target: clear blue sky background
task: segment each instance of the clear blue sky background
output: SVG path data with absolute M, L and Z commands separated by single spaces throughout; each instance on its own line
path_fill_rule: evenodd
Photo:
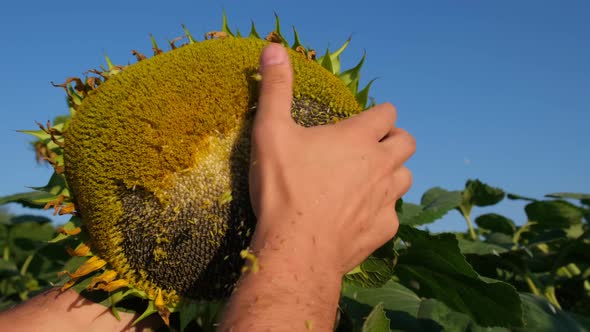
M 35 165 L 33 152 L 26 143 L 31 140 L 15 130 L 35 128 L 34 120 L 43 122 L 67 111 L 62 90 L 51 87 L 50 81 L 60 82 L 104 63 L 104 51 L 119 65 L 134 61 L 130 49 L 150 53 L 149 33 L 153 33 L 162 46 L 169 40 L 182 34 L 180 23 L 186 24 L 195 36 L 220 28 L 222 8 L 226 10 L 231 26 L 247 32 L 251 19 L 257 23 L 259 32 L 266 34 L 273 29 L 275 11 L 280 15 L 285 31 L 295 24 L 305 43 L 321 51 L 327 46 L 336 48 L 352 33 L 353 41 L 342 61 L 350 67 L 367 51 L 367 60 L 363 73 L 363 83 L 378 76 L 372 95 L 378 102 L 392 101 L 399 110 L 399 124 L 417 137 L 418 151 L 408 165 L 414 171 L 415 183 L 405 200 L 417 202 L 425 190 L 433 186 L 460 190 L 467 178 L 477 178 L 513 193 L 539 197 L 547 193 L 559 191 L 590 192 L 590 130 L 590 1 L 444 1 L 440 0 L 424 1 L 225 1 L 221 2 L 187 1 L 2 1 L 0 5 L 0 104 L 0 143 L 2 156 L 0 166 L 0 195 L 24 191 L 26 186 L 44 185 L 50 173 L 49 168 Z M 521 203 L 505 202 L 495 209 L 523 222 L 524 216 Z M 436 224 L 436 229 L 463 229 L 463 222 L 455 214 Z M 10 207 L 13 212 L 22 212 L 18 207 Z

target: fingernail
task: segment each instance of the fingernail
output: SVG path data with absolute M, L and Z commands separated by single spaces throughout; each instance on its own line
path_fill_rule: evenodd
M 262 56 L 261 54 L 260 64 L 262 67 L 270 65 L 277 65 L 285 63 L 287 61 L 288 57 L 287 53 L 284 47 L 278 44 L 272 43 L 263 49 Z

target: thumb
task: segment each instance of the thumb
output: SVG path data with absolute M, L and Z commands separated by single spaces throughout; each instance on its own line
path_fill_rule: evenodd
M 258 101 L 256 117 L 256 126 L 268 126 L 284 128 L 295 124 L 291 117 L 292 93 L 293 75 L 290 62 L 287 51 L 281 44 L 271 43 L 263 49 L 260 59 L 260 73 L 262 77 Z

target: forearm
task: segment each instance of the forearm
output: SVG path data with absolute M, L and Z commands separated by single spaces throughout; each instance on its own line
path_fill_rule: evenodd
M 38 332 L 47 331 L 83 331 L 87 332 L 98 331 L 154 331 L 149 327 L 155 321 L 151 319 L 144 320 L 136 326 L 131 326 L 137 315 L 121 312 L 119 314 L 121 319 L 117 320 L 108 308 L 84 298 L 72 290 L 63 292 L 56 287 L 32 298 L 26 302 L 0 313 L 0 328 L 4 331 L 17 331 L 21 332 L 32 331 Z
M 294 242 L 274 236 L 256 237 L 251 246 L 256 259 L 255 263 L 250 262 L 246 264 L 247 270 L 243 274 L 225 312 L 219 331 L 315 331 L 332 331 L 339 299 L 342 276 L 308 257 L 317 257 L 320 253 L 303 252 L 308 246 L 298 245 Z M 256 263 L 259 271 L 254 272 Z

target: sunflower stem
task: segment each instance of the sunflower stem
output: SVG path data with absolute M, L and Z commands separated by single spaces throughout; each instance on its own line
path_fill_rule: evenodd
M 561 306 L 557 299 L 556 295 L 555 294 L 555 288 L 552 286 L 550 286 L 545 289 L 545 296 L 548 300 L 548 301 L 559 309 L 561 309 Z
M 524 279 L 528 286 L 531 292 L 535 295 L 541 295 L 540 291 L 538 289 L 530 276 L 531 275 L 526 275 L 525 274 Z
M 34 256 L 35 255 L 28 255 L 26 259 L 21 268 L 20 273 L 21 276 L 25 276 L 25 275 L 32 260 Z
M 471 239 L 475 241 L 476 239 L 477 241 L 477 235 L 473 226 L 472 219 L 471 221 L 470 211 L 466 211 L 461 205 L 460 209 L 461 213 L 466 221 L 469 231 Z

